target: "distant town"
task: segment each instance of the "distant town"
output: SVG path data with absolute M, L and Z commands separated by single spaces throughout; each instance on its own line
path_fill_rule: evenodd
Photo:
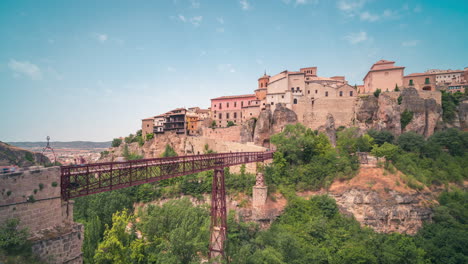
M 315 113 L 316 126 L 324 123 L 324 116 L 320 113 L 332 113 L 339 122 L 346 123 L 353 111 L 353 103 L 358 96 L 367 96 L 376 92 L 393 92 L 405 88 L 414 88 L 419 92 L 425 92 L 444 91 L 452 93 L 458 91 L 463 93 L 468 87 L 468 66 L 462 70 L 449 70 L 433 69 L 420 73 L 404 74 L 405 66 L 396 66 L 394 61 L 378 60 L 370 69 L 363 79 L 363 85 L 350 85 L 344 76 L 319 77 L 317 67 L 310 67 L 302 68 L 297 71 L 284 71 L 272 76 L 265 74 L 258 79 L 258 85 L 253 94 L 230 96 L 222 96 L 211 99 L 211 107 L 203 110 L 199 107 L 179 108 L 160 114 L 142 119 L 142 134 L 144 138 L 151 138 L 155 135 L 167 132 L 173 132 L 190 136 L 207 135 L 207 128 L 225 128 L 241 124 L 248 120 L 257 118 L 262 110 L 269 107 L 273 112 L 277 104 L 281 104 L 297 113 L 301 113 L 311 107 Z M 440 101 L 440 95 L 428 93 L 425 98 L 434 97 L 436 101 Z

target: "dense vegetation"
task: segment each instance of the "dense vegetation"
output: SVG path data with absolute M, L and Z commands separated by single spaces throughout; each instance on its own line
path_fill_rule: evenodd
M 403 134 L 397 138 L 387 131 L 370 131 L 366 134 L 360 134 L 356 128 L 341 129 L 337 136 L 337 147 L 333 149 L 327 137 L 298 124 L 285 127 L 284 131 L 272 137 L 272 141 L 277 147 L 273 164 L 265 168 L 265 177 L 270 191 L 278 190 L 283 192 L 289 200 L 285 211 L 273 224 L 269 230 L 260 231 L 256 224 L 235 220 L 234 213 L 229 214 L 228 227 L 228 241 L 226 251 L 230 263 L 467 263 L 468 233 L 466 220 L 468 216 L 468 197 L 465 191 L 449 189 L 440 196 L 440 205 L 435 210 L 434 223 L 425 224 L 415 237 L 398 234 L 379 234 L 367 228 L 361 228 L 358 222 L 339 213 L 334 200 L 326 196 L 315 196 L 309 201 L 296 196 L 294 191 L 326 187 L 336 178 L 352 177 L 358 167 L 356 151 L 368 151 L 387 160 L 385 166 L 389 168 L 394 166 L 406 174 L 406 184 L 412 188 L 460 182 L 468 178 L 467 150 L 468 146 L 468 134 L 454 129 L 438 132 L 426 140 L 421 136 L 411 132 Z M 197 263 L 206 258 L 209 238 L 209 208 L 193 206 L 188 200 L 169 201 L 162 206 L 149 206 L 134 215 L 134 202 L 150 202 L 155 199 L 177 197 L 184 193 L 199 198 L 211 190 L 212 171 L 166 180 L 156 184 L 148 184 L 77 199 L 75 206 L 75 220 L 85 223 L 84 263 Z M 227 190 L 234 195 L 239 192 L 249 193 L 255 181 L 254 175 L 246 173 L 244 167 L 239 174 L 232 174 L 226 169 L 226 180 Z M 178 155 L 168 145 L 163 156 Z M 139 230 L 141 236 L 136 236 L 134 230 Z M 207 146 L 205 152 L 211 152 Z

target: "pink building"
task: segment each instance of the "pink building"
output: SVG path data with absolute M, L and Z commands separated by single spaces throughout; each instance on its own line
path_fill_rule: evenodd
M 380 89 L 383 91 L 393 91 L 396 85 L 401 88 L 403 85 L 403 81 L 404 71 L 405 67 L 395 66 L 395 61 L 381 60 L 375 63 L 371 68 L 364 78 L 364 89 L 359 92 L 362 93 L 372 93 L 378 89 Z
M 246 95 L 228 96 L 224 96 L 216 98 L 211 99 L 211 107 L 212 117 L 215 122 L 216 120 L 217 127 L 226 127 L 229 120 L 237 124 L 241 124 L 242 120 L 242 111 L 243 107 L 249 106 L 258 102 L 255 94 L 248 94 Z

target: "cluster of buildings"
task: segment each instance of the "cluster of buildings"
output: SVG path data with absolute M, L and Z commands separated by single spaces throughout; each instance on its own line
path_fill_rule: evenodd
M 262 110 L 267 107 L 274 111 L 277 104 L 281 104 L 297 113 L 309 109 L 319 112 L 327 112 L 327 107 L 339 105 L 334 110 L 336 114 L 349 115 L 346 109 L 339 109 L 340 102 L 347 106 L 360 94 L 367 94 L 372 93 L 378 89 L 382 91 L 393 91 L 397 88 L 412 87 L 420 91 L 427 91 L 446 90 L 450 92 L 463 91 L 468 87 L 468 67 L 463 70 L 429 70 L 423 73 L 404 74 L 405 67 L 395 65 L 395 61 L 379 60 L 371 68 L 364 78 L 364 85 L 349 85 L 344 76 L 323 77 L 317 76 L 317 67 L 302 68 L 298 71 L 284 71 L 272 76 L 265 74 L 258 79 L 258 85 L 253 94 L 248 94 L 232 96 L 223 96 L 211 99 L 211 106 L 207 109 L 201 109 L 197 107 L 189 108 L 178 108 L 161 115 L 151 117 L 142 120 L 142 130 L 144 136 L 149 133 L 164 133 L 168 131 L 174 131 L 179 134 L 192 135 L 201 135 L 204 128 L 226 127 L 240 124 L 253 118 L 257 118 Z M 316 114 L 317 122 L 321 121 Z
M 433 91 L 444 90 L 450 92 L 454 92 L 458 91 L 463 92 L 468 88 L 468 67 L 464 68 L 464 70 L 444 70 L 434 69 L 421 73 L 413 73 L 408 75 L 404 75 L 404 71 L 405 67 L 396 66 L 394 61 L 380 60 L 372 66 L 370 70 L 364 78 L 364 85 L 358 87 L 360 93 L 372 93 L 378 89 L 385 91 L 393 91 L 396 86 L 400 87 L 412 87 L 420 91 Z

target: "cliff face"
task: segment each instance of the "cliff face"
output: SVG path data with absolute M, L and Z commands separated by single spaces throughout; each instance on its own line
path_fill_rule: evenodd
M 255 144 L 265 147 L 269 147 L 270 140 L 270 136 L 277 133 L 281 132 L 287 124 L 293 124 L 298 122 L 297 116 L 295 112 L 287 108 L 283 104 L 279 103 L 276 106 L 275 110 L 272 114 L 269 105 L 265 109 L 261 111 L 258 119 L 255 126 L 254 136 L 253 138 Z
M 384 173 L 383 169 L 379 168 L 361 168 L 359 174 L 349 181 L 343 182 L 335 181 L 330 188 L 330 194 L 336 201 L 342 213 L 352 216 L 364 226 L 368 226 L 378 232 L 385 233 L 397 232 L 400 233 L 415 234 L 422 226 L 424 221 L 431 221 L 432 213 L 431 205 L 435 204 L 436 200 L 428 189 L 418 192 L 406 186 L 404 181 L 400 178 L 400 174 L 394 174 Z
M 406 88 L 399 92 L 385 92 L 380 94 L 379 99 L 372 95 L 360 97 L 356 104 L 356 114 L 355 121 L 357 126 L 363 130 L 373 129 L 380 130 L 387 130 L 399 136 L 402 132 L 413 131 L 426 137 L 428 137 L 433 134 L 437 124 L 441 119 L 441 115 L 442 111 L 440 103 L 440 94 L 435 93 L 427 94 L 419 94 L 417 90 L 413 88 Z M 410 123 L 402 130 L 401 125 L 401 115 L 405 110 L 413 112 L 413 117 Z M 401 95 L 401 104 L 398 103 L 398 99 Z

